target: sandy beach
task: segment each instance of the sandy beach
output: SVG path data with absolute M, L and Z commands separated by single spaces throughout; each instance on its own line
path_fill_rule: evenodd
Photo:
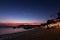
M 56 29 L 44 29 L 36 28 L 36 29 L 28 31 L 18 33 L 10 34 L 2 35 L 0 36 L 0 40 L 60 40 L 60 28 Z

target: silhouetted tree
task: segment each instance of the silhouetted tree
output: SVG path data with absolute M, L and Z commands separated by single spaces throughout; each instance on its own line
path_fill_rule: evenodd
M 57 15 L 57 19 L 60 19 L 60 11 Z
M 60 11 L 57 15 L 57 19 L 56 17 L 57 21 L 59 21 L 60 23 Z
M 50 20 L 49 21 L 48 19 L 47 24 L 51 24 L 56 22 L 52 19 Z
M 50 20 L 47 21 L 47 27 L 49 30 L 49 26 L 48 25 L 51 24 L 55 23 L 56 22 L 52 19 Z

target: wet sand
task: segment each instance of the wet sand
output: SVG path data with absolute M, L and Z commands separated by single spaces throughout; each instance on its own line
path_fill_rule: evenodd
M 60 40 L 60 28 L 56 29 L 44 29 L 36 28 L 36 29 L 28 31 L 16 33 L 12 34 L 0 35 L 0 40 Z

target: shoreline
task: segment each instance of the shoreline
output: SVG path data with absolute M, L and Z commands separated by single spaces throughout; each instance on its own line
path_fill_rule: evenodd
M 8 34 L 6 38 L 4 34 L 3 37 L 4 35 L 4 38 L 0 38 L 0 40 L 14 40 L 12 39 L 17 40 L 39 40 L 37 39 L 42 40 L 54 40 L 59 39 L 60 40 L 60 35 L 59 37 L 60 33 L 60 28 L 58 29 L 44 29 L 36 28 L 36 29 L 23 32 L 16 33 L 12 34 Z
M 5 34 L 0 35 L 0 40 L 3 39 L 15 37 L 15 35 L 18 36 L 19 35 L 23 35 L 23 34 L 36 29 L 35 27 L 34 29 L 30 29 L 26 31 L 19 32 L 15 33 Z

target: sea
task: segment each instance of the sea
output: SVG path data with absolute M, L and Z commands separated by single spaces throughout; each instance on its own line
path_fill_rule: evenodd
M 26 31 L 34 29 L 35 28 L 30 29 L 18 28 L 13 29 L 15 28 L 0 28 L 0 35 L 7 34 L 15 33 L 20 32 Z

